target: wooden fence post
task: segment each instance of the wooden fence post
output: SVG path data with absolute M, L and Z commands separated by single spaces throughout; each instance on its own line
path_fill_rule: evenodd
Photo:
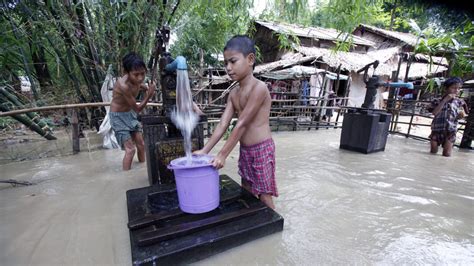
M 72 142 L 73 154 L 76 154 L 81 151 L 80 150 L 79 131 L 79 125 L 77 113 L 75 108 L 72 111 L 72 122 L 71 120 L 72 128 Z

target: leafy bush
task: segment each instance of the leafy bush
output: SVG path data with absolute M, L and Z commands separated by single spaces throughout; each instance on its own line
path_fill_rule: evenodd
M 0 117 L 0 129 L 9 129 L 13 128 L 16 121 L 9 117 Z

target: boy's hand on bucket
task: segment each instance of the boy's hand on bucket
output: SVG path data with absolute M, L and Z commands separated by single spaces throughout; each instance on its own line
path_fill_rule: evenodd
M 213 166 L 217 169 L 220 169 L 224 166 L 225 162 L 225 158 L 219 155 L 217 155 L 211 162 Z

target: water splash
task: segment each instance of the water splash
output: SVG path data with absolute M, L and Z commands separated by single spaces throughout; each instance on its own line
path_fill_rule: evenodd
M 177 69 L 176 96 L 176 109 L 173 110 L 171 114 L 171 120 L 179 130 L 180 129 L 184 139 L 184 148 L 186 153 L 187 163 L 188 165 L 192 163 L 192 148 L 191 135 L 199 120 L 199 116 L 193 111 L 193 104 L 189 81 L 188 74 L 187 70 L 181 70 Z

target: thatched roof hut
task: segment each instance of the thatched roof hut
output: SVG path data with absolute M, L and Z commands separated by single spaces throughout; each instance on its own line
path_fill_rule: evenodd
M 394 47 L 378 50 L 370 51 L 364 54 L 351 52 L 336 52 L 332 50 L 325 49 L 314 47 L 296 47 L 296 50 L 301 54 L 310 58 L 316 58 L 317 61 L 323 62 L 334 68 L 341 66 L 341 68 L 350 72 L 359 70 L 366 65 L 377 60 L 380 62 L 374 74 L 391 77 L 392 71 L 398 70 L 398 62 L 400 59 L 401 47 Z M 447 70 L 448 65 L 446 58 L 432 57 L 433 65 L 429 64 L 429 57 L 425 55 L 416 55 L 415 58 L 417 61 L 411 63 L 408 77 L 413 79 L 422 77 L 431 76 L 441 73 Z M 407 66 L 407 62 L 402 62 L 398 78 L 403 79 L 405 75 Z
M 306 27 L 275 22 L 255 21 L 256 32 L 254 37 L 262 55 L 264 64 L 257 66 L 254 72 L 256 74 L 279 70 L 299 64 L 309 65 L 313 64 L 318 65 L 325 64 L 334 70 L 339 67 L 347 73 L 355 71 L 376 60 L 380 62 L 375 74 L 391 77 L 392 71 L 397 70 L 399 60 L 402 59 L 398 79 L 404 79 L 406 72 L 408 55 L 412 52 L 418 40 L 417 36 L 412 34 L 390 31 L 362 24 L 354 30 L 352 36 L 354 45 L 349 52 L 333 51 L 335 43 L 343 38 L 338 30 L 315 27 Z M 411 79 L 437 75 L 447 70 L 448 64 L 446 58 L 438 57 L 430 57 L 426 55 L 416 54 L 407 76 Z M 275 33 L 292 35 L 299 38 L 299 45 L 293 45 L 293 52 L 280 49 L 278 39 Z
M 279 58 L 288 51 L 281 50 L 277 34 L 281 34 L 293 36 L 298 38 L 301 46 L 309 47 L 332 48 L 337 41 L 342 41 L 347 35 L 343 34 L 335 29 L 322 28 L 318 27 L 306 27 L 298 25 L 282 23 L 261 21 L 256 20 L 255 23 L 255 27 L 256 31 L 254 35 L 255 42 L 260 49 L 262 56 L 263 62 L 271 62 L 281 59 Z M 354 47 L 350 48 L 354 51 L 364 52 L 375 45 L 375 43 L 369 40 L 352 35 Z
M 412 34 L 387 30 L 364 24 L 360 24 L 353 32 L 353 35 L 369 40 L 375 43 L 374 48 L 377 49 L 383 49 L 396 46 L 404 48 L 404 52 L 412 52 L 417 44 L 421 39 L 416 36 Z

